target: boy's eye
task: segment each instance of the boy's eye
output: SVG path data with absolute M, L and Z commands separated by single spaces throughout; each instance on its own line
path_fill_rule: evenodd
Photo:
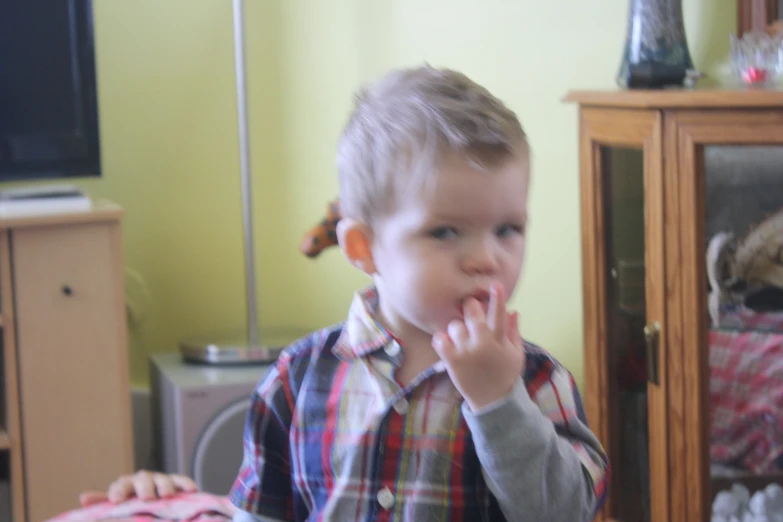
M 524 229 L 522 225 L 505 224 L 498 227 L 497 232 L 498 236 L 503 237 L 508 237 L 514 234 L 522 234 Z
M 429 231 L 430 236 L 436 239 L 442 240 L 451 239 L 457 236 L 457 232 L 454 228 L 450 227 L 438 227 Z

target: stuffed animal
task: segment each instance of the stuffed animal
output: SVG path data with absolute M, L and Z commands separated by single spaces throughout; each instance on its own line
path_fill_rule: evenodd
M 783 208 L 750 229 L 744 236 L 736 239 L 729 232 L 720 232 L 711 237 L 706 250 L 707 273 L 710 293 L 708 297 L 708 309 L 713 326 L 720 326 L 720 310 L 723 306 L 740 304 L 755 311 L 783 311 Z
M 734 259 L 735 278 L 744 282 L 750 291 L 766 286 L 774 286 L 783 289 L 783 207 L 775 213 L 766 218 L 756 226 L 752 227 L 746 235 L 738 241 Z
M 303 254 L 310 258 L 315 258 L 328 248 L 338 245 L 338 240 L 336 231 L 337 225 L 342 216 L 340 211 L 339 200 L 336 199 L 328 203 L 325 217 L 322 218 L 319 223 L 307 231 L 302 241 L 300 249 Z
M 706 264 L 709 287 L 708 300 L 708 310 L 713 328 L 720 326 L 720 306 L 732 303 L 736 303 L 740 301 L 731 290 L 731 286 L 736 282 L 731 279 L 737 271 L 734 265 L 734 256 L 736 252 L 736 245 L 733 234 L 726 232 L 716 233 L 710 240 L 706 252 Z

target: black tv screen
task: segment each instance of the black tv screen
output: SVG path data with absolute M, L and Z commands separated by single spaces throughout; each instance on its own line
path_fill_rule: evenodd
M 91 0 L 0 0 L 0 181 L 76 177 L 101 176 L 99 128 Z

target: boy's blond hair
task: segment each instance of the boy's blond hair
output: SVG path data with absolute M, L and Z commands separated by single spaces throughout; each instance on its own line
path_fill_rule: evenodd
M 477 167 L 489 167 L 527 149 L 525 134 L 515 114 L 487 90 L 459 72 L 426 66 L 394 70 L 357 95 L 353 111 L 340 140 L 337 157 L 341 208 L 343 215 L 371 224 L 374 216 L 389 210 L 397 199 L 420 187 L 433 177 L 428 175 L 436 170 L 438 159 L 447 153 L 458 153 Z

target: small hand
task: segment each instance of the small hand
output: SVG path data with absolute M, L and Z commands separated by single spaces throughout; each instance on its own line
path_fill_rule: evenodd
M 444 362 L 451 379 L 471 408 L 475 410 L 507 396 L 521 376 L 525 365 L 525 354 L 517 324 L 518 316 L 517 312 L 507 313 L 505 306 L 505 296 L 502 287 L 492 286 L 490 293 L 489 307 L 486 316 L 477 300 L 468 298 L 464 305 L 465 316 L 463 321 L 453 321 L 447 326 L 448 333 L 438 331 L 433 338 L 433 347 Z
M 152 500 L 169 497 L 180 492 L 194 492 L 198 490 L 196 483 L 188 477 L 174 474 L 166 474 L 142 470 L 132 475 L 121 476 L 112 483 L 106 492 L 100 491 L 85 491 L 80 496 L 80 503 L 83 507 L 106 501 L 114 503 L 120 503 L 134 497 L 144 500 Z

